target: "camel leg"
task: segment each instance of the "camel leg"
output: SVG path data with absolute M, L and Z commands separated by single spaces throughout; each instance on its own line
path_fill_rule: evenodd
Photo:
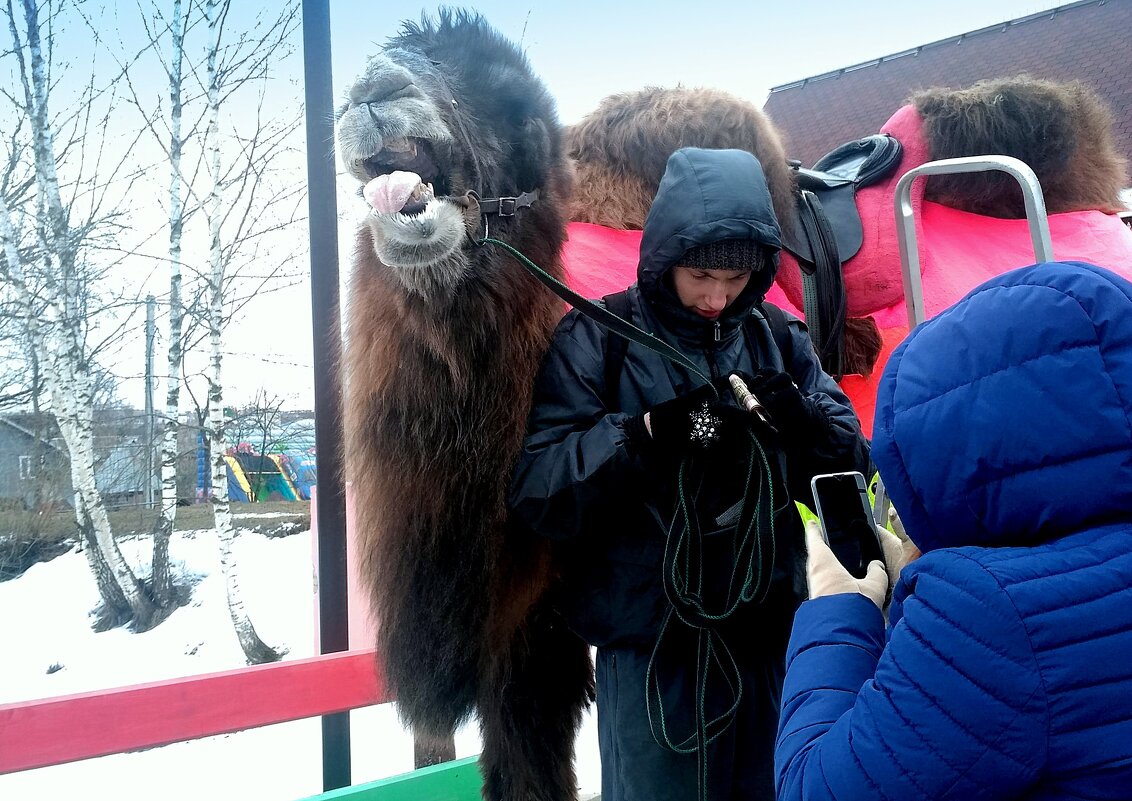
M 574 766 L 574 742 L 584 709 L 594 695 L 593 670 L 586 644 L 564 626 L 547 607 L 535 608 L 526 624 L 513 638 L 506 663 L 497 664 L 482 688 L 479 709 L 483 747 L 480 760 L 484 779 L 484 801 L 576 801 L 577 784 Z
M 414 732 L 414 768 L 417 769 L 455 760 L 455 750 L 454 739 L 452 735 L 439 738 Z

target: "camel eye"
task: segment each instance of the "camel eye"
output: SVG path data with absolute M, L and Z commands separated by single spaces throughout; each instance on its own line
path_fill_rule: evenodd
M 451 102 L 452 106 L 454 109 L 459 107 L 459 103 L 456 99 L 452 99 Z

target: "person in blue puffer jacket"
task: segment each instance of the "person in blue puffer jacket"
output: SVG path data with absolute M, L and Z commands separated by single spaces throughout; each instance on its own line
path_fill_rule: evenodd
M 914 799 L 1132 799 L 1132 283 L 1093 265 L 1068 262 L 1033 265 L 995 278 L 913 331 L 889 361 L 879 387 L 872 455 L 908 534 L 923 555 L 905 566 L 893 591 L 887 634 L 880 607 L 886 589 L 883 574 L 854 581 L 811 534 L 808 572 L 812 597 L 797 612 L 790 643 L 775 758 L 779 801 Z

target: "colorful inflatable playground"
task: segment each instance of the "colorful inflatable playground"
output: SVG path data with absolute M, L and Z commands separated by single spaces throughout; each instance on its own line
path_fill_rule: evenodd
M 310 501 L 312 488 L 317 482 L 315 448 L 312 442 L 290 442 L 273 453 L 258 453 L 250 443 L 242 442 L 229 450 L 225 457 L 228 480 L 228 496 L 231 501 L 250 503 L 269 501 Z M 202 437 L 197 449 L 197 498 L 206 498 L 208 493 L 210 468 L 206 444 Z

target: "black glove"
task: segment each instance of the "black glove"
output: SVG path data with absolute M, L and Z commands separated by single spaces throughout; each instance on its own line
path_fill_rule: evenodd
M 814 403 L 803 396 L 789 374 L 769 368 L 763 368 L 757 372 L 747 385 L 750 390 L 770 414 L 772 424 L 784 435 L 791 435 L 803 437 L 807 440 L 816 435 L 824 426 L 824 416 Z
M 682 455 L 711 449 L 741 435 L 749 423 L 746 414 L 733 405 L 717 399 L 712 387 L 705 385 L 652 408 L 648 412 L 651 438 L 645 426 L 643 414 L 631 419 L 625 427 L 629 437 L 645 447 L 675 455 Z

